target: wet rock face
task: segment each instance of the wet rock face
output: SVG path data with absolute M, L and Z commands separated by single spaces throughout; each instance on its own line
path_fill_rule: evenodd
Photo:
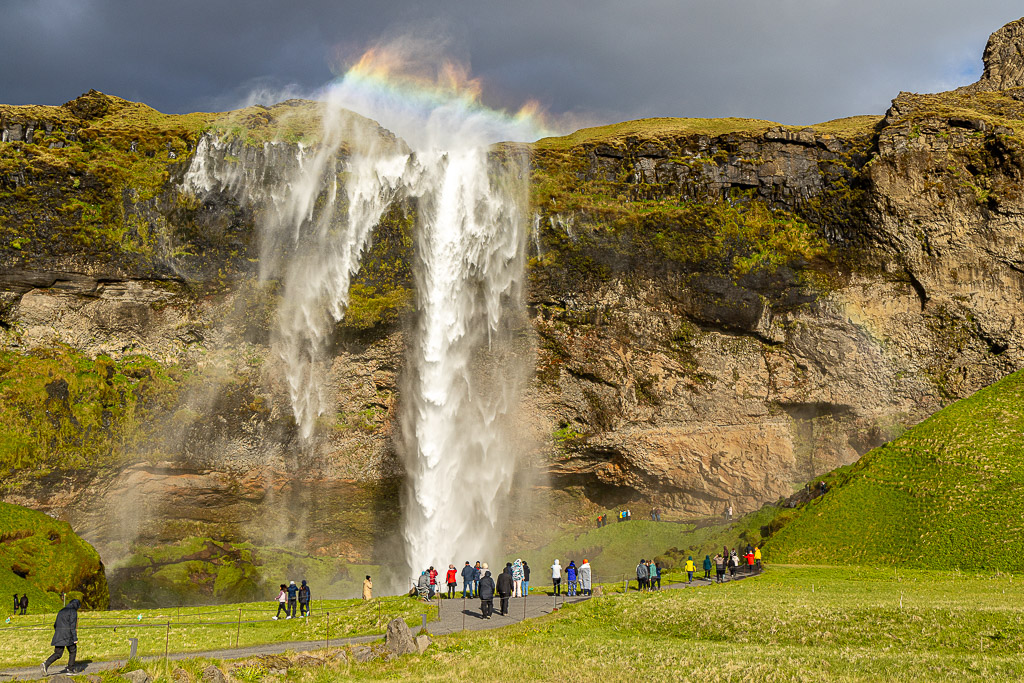
M 991 35 L 986 46 L 983 57 L 984 67 L 983 75 L 976 83 L 966 87 L 966 91 L 973 92 L 1005 90 L 1024 86 L 1024 17 L 1006 25 Z

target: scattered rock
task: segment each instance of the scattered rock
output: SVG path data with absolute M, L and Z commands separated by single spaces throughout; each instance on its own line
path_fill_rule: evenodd
M 208 683 L 226 683 L 227 680 L 223 672 L 217 667 L 213 665 L 209 665 L 203 670 L 201 680 Z
M 372 648 L 365 646 L 358 646 L 352 649 L 352 656 L 355 661 L 362 663 L 368 662 L 378 658 L 379 656 Z
M 592 592 L 592 593 L 594 597 L 598 597 L 603 596 L 603 587 L 599 585 L 593 587 Z
M 398 655 L 410 654 L 417 651 L 417 646 L 415 642 L 411 631 L 405 621 L 399 617 L 389 622 L 385 636 L 385 647 L 388 651 Z
M 291 665 L 291 661 L 286 657 L 278 655 L 264 655 L 256 658 L 266 669 L 269 674 L 274 675 L 286 675 L 288 670 Z
M 325 663 L 323 659 L 305 654 L 301 654 L 292 659 L 292 665 L 297 667 L 308 668 L 320 667 Z
M 150 679 L 148 673 L 140 669 L 123 674 L 122 673 L 122 678 L 133 683 L 147 683 Z
M 415 638 L 415 644 L 417 651 L 421 654 L 426 651 L 426 650 L 432 642 L 430 636 L 426 635 L 420 635 Z
M 172 680 L 176 683 L 191 683 L 192 679 L 192 675 L 187 671 L 181 668 L 175 668 L 171 673 Z

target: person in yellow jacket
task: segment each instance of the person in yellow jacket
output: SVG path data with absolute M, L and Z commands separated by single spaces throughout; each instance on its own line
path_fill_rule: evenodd
M 761 552 L 759 547 L 754 547 L 754 558 L 756 566 L 758 573 L 761 569 Z
M 687 573 L 688 577 L 688 583 L 692 583 L 693 575 L 695 571 L 695 567 L 692 556 L 689 556 L 684 568 Z

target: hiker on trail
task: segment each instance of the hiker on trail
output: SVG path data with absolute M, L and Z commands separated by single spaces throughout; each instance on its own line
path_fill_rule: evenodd
M 516 559 L 513 564 L 512 568 L 513 590 L 513 597 L 522 597 L 522 585 L 524 574 L 523 572 L 522 559 Z
M 42 673 L 46 677 L 48 668 L 55 662 L 63 656 L 66 647 L 68 654 L 68 660 L 67 671 L 71 672 L 74 668 L 77 652 L 77 632 L 78 610 L 81 604 L 78 599 L 72 599 L 67 606 L 61 609 L 57 614 L 54 625 L 54 635 L 51 642 L 55 652 L 41 664 Z
M 551 566 L 553 589 L 553 594 L 556 596 L 560 595 L 561 577 L 561 567 L 558 559 L 555 559 L 553 565 Z
M 703 560 L 704 578 L 706 580 L 710 580 L 711 578 L 712 561 L 711 560 L 710 555 L 706 555 L 704 561 Z
M 736 569 L 738 565 L 738 558 L 735 549 L 730 552 L 728 564 L 729 574 L 730 578 L 734 576 Z
M 372 600 L 372 583 L 370 575 L 366 575 L 363 583 L 362 594 L 362 600 Z
M 478 583 L 478 595 L 481 601 L 481 612 L 483 617 L 489 619 L 493 613 L 493 600 L 495 592 L 495 584 L 489 571 L 484 570 L 484 574 Z
M 733 508 L 731 504 L 727 506 L 727 519 L 728 521 L 732 521 L 733 517 Z
M 496 583 L 496 589 L 500 599 L 500 611 L 503 616 L 507 615 L 509 599 L 512 593 L 513 585 L 511 566 L 509 565 L 499 576 Z
M 747 574 L 753 573 L 755 560 L 753 551 L 749 550 L 745 556 L 747 567 Z
M 469 561 L 466 561 L 461 573 L 463 581 L 463 598 L 474 598 L 475 569 L 471 566 Z
M 592 588 L 592 568 L 587 559 L 584 559 L 578 570 L 578 574 L 581 592 L 585 596 L 590 596 Z
M 649 583 L 651 590 L 660 590 L 661 584 L 661 568 L 659 563 L 652 561 L 648 563 Z
M 457 584 L 457 578 L 458 574 L 454 564 L 450 564 L 446 574 L 447 596 L 450 600 L 454 598 Z
M 646 564 L 644 559 L 641 559 L 636 569 L 636 573 L 638 584 L 638 590 L 642 591 L 646 589 L 648 585 L 649 575 Z
M 26 615 L 29 602 L 28 595 L 24 593 L 20 601 L 20 610 L 21 608 L 20 615 Z
M 684 569 L 688 576 L 688 583 L 692 583 L 693 578 L 693 574 L 695 570 L 694 562 L 692 556 L 689 556 L 685 564 Z
M 721 554 L 717 554 L 714 559 L 716 572 L 716 582 L 721 583 L 723 582 L 726 569 L 725 564 L 725 558 Z
M 530 574 L 531 570 L 527 562 L 523 560 L 523 579 L 521 589 L 523 597 L 528 597 L 529 593 Z
M 437 585 L 436 581 L 438 573 L 433 566 L 430 566 L 428 571 L 429 581 L 429 598 L 432 600 L 435 594 Z
M 288 600 L 288 608 L 290 613 L 287 619 L 293 618 L 297 613 L 297 600 L 298 588 L 293 580 L 291 580 L 287 588 Z
M 577 568 L 574 561 L 572 559 L 566 569 L 566 575 L 568 586 L 568 596 L 576 597 L 577 591 L 576 592 L 577 585 Z
M 761 552 L 759 547 L 754 547 L 754 558 L 756 566 L 757 571 L 760 572 L 761 570 Z
M 278 607 L 277 612 L 273 619 L 277 621 L 281 613 L 283 610 L 287 619 L 289 616 L 289 611 L 287 600 L 287 588 L 285 584 L 280 584 L 280 591 L 277 597 Z
M 298 590 L 298 601 L 300 609 L 300 615 L 303 617 L 307 617 L 310 611 L 311 592 L 306 580 L 302 580 L 301 585 Z
M 432 597 L 430 594 L 428 570 L 423 570 L 416 584 L 416 590 L 419 598 L 424 601 L 428 601 Z

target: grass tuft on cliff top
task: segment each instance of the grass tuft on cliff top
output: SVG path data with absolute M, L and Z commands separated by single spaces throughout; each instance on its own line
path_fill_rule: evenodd
M 941 569 L 1022 571 L 1024 559 L 1019 547 L 1024 531 L 1024 371 L 1020 371 L 944 409 L 891 442 L 864 455 L 856 464 L 837 474 L 830 492 L 811 501 L 766 542 L 766 557 L 776 562 L 868 565 L 882 564 Z

